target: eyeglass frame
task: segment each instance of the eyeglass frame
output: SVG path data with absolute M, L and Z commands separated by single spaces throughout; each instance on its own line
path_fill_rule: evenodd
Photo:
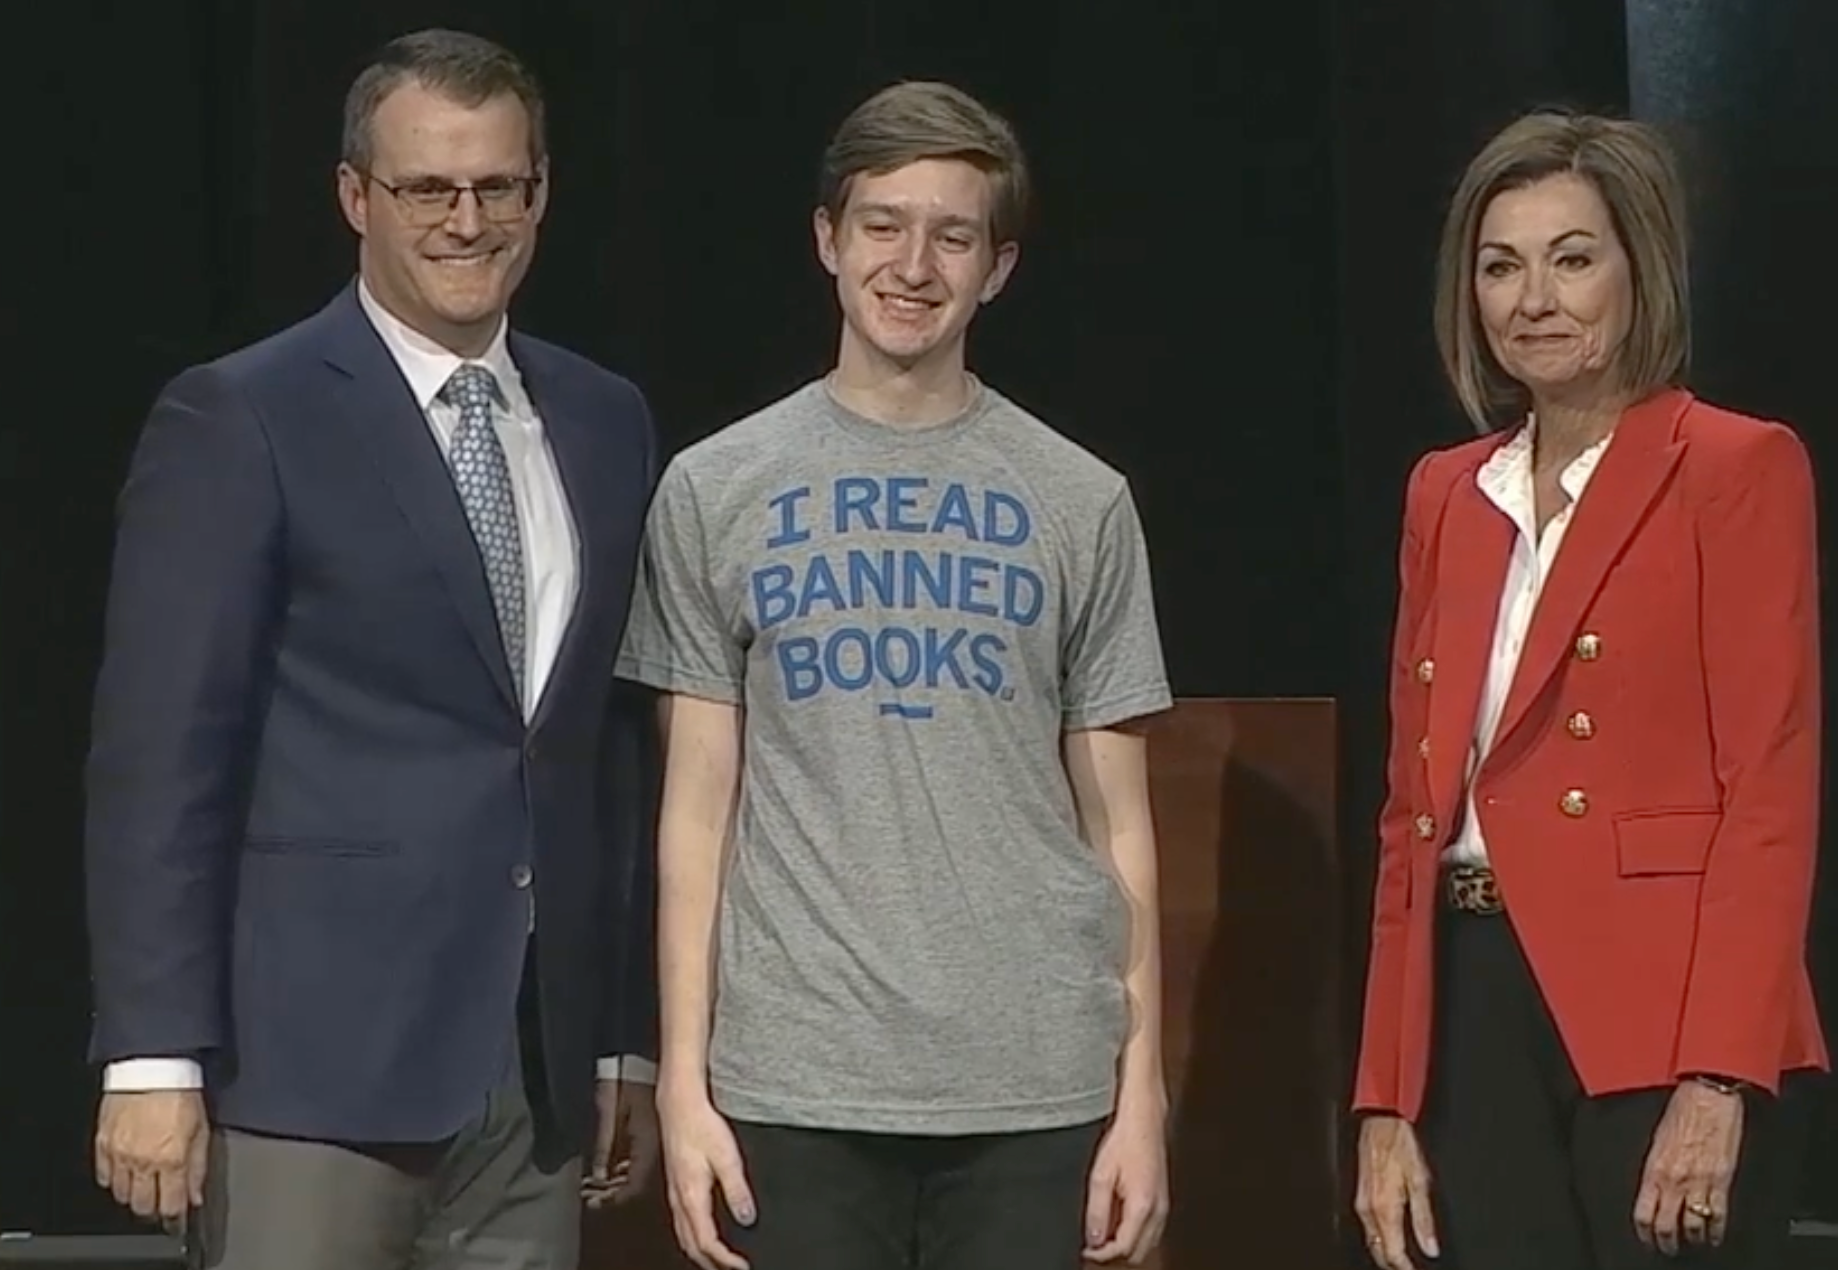
M 358 174 L 367 182 L 375 184 L 390 194 L 409 222 L 417 227 L 430 228 L 443 223 L 457 210 L 461 196 L 470 192 L 482 218 L 495 224 L 510 224 L 527 217 L 535 205 L 537 194 L 544 182 L 543 174 L 489 177 L 486 182 L 455 183 L 439 177 L 418 177 L 409 182 L 393 184 L 361 168 Z M 522 190 L 522 198 L 514 213 L 501 217 L 493 214 L 480 190 L 482 185 L 489 189 L 491 182 L 506 182 L 503 192 L 508 195 L 513 190 Z M 429 194 L 444 192 L 445 203 L 418 204 L 409 200 L 418 192 L 415 187 L 417 183 L 424 183 L 419 192 Z

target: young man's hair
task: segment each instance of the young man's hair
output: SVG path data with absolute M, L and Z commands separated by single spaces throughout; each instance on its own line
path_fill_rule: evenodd
M 997 246 L 1019 240 L 1029 209 L 1030 185 L 1026 159 L 1012 127 L 1003 117 L 957 88 L 940 82 L 908 81 L 885 88 L 858 106 L 839 127 L 823 155 L 819 199 L 833 221 L 840 220 L 855 176 L 884 174 L 921 160 L 953 158 L 967 161 L 990 175 L 993 188 L 990 231 Z
M 507 94 L 518 98 L 529 116 L 531 161 L 539 166 L 546 156 L 545 115 L 543 95 L 534 74 L 512 52 L 489 40 L 469 33 L 434 28 L 398 37 L 380 49 L 351 85 L 345 101 L 341 158 L 356 170 L 366 173 L 373 158 L 372 124 L 382 101 L 410 82 L 470 109 Z

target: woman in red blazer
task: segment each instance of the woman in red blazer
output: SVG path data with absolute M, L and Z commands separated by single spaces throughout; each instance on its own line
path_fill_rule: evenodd
M 1362 1116 L 1357 1207 L 1376 1262 L 1397 1270 L 1443 1253 L 1464 1270 L 1607 1270 L 1655 1264 L 1691 1245 L 1694 1265 L 1770 1266 L 1786 1237 L 1796 1152 L 1778 1097 L 1789 1074 L 1828 1064 L 1804 963 L 1820 798 L 1820 702 L 1814 497 L 1807 455 L 1790 429 L 1715 408 L 1678 386 L 1688 343 L 1681 199 L 1672 161 L 1658 138 L 1639 124 L 1541 113 L 1509 126 L 1471 164 L 1448 215 L 1439 267 L 1437 329 L 1448 376 L 1485 436 L 1423 457 L 1409 479 L 1390 693 L 1390 757 L 1356 1105 Z

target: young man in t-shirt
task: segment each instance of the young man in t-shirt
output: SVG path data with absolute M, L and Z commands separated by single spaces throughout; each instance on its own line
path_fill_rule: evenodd
M 677 1237 L 697 1265 L 758 1270 L 1075 1270 L 1081 1260 L 1138 1261 L 1157 1241 L 1167 1208 L 1155 844 L 1138 721 L 1169 706 L 1142 532 L 1125 478 L 966 372 L 966 328 L 1011 276 L 1028 189 L 1024 158 L 1006 122 L 946 85 L 908 82 L 871 97 L 843 123 L 826 154 L 815 238 L 844 314 L 834 372 L 679 454 L 660 481 L 619 673 L 666 693 L 667 762 L 659 845 L 662 1050 L 658 1096 Z

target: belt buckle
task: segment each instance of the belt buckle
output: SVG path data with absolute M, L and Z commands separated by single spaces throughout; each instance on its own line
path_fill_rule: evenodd
M 1490 867 L 1474 865 L 1461 865 L 1448 870 L 1445 881 L 1445 892 L 1450 907 L 1460 912 L 1486 916 L 1503 912 L 1503 904 L 1494 872 Z

